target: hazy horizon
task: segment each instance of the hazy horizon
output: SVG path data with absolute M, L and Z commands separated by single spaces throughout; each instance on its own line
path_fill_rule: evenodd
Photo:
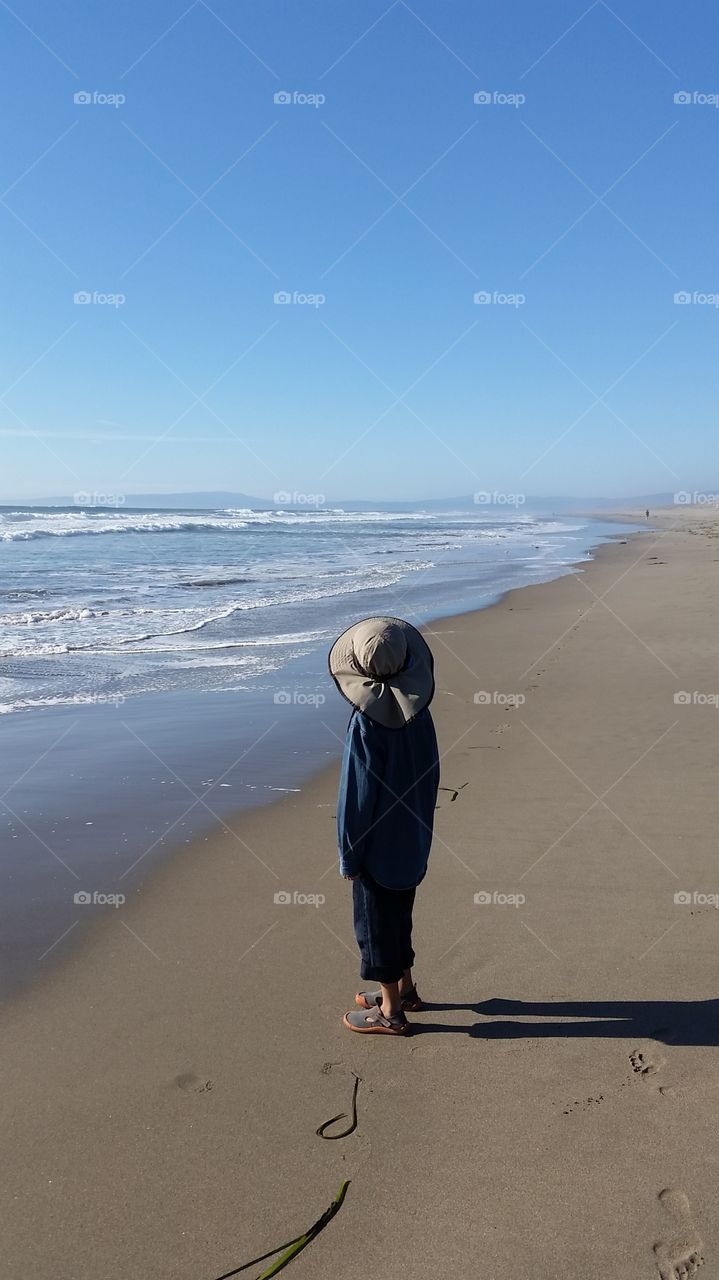
M 680 505 L 702 505 L 719 499 L 719 487 L 712 489 L 653 493 L 611 494 L 582 493 L 552 494 L 513 494 L 507 491 L 487 492 L 475 497 L 474 493 L 425 494 L 415 497 L 364 495 L 357 496 L 289 494 L 285 497 L 275 494 L 249 494 L 242 490 L 226 489 L 204 490 L 157 490 L 118 494 L 91 491 L 73 494 L 36 494 L 23 497 L 18 495 L 0 496 L 0 508 L 16 502 L 40 506 L 44 504 L 94 507 L 133 506 L 133 499 L 165 499 L 237 498 L 268 505 L 310 510 L 317 508 L 357 504 L 403 505 L 420 507 L 424 504 L 459 503 L 482 510 L 536 508 L 543 503 L 579 503 L 614 504 L 628 502 L 666 501 Z

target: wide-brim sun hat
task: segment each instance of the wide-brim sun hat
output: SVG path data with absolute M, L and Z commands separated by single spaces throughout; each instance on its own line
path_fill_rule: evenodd
M 417 629 L 402 619 L 391 617 L 372 617 L 356 622 L 341 634 L 331 647 L 328 659 L 330 673 L 339 691 L 352 706 L 386 728 L 401 729 L 431 703 L 435 688 L 433 656 L 429 646 Z

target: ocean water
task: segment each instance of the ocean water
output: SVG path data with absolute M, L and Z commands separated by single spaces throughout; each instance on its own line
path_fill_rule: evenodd
M 0 996 L 6 996 L 47 969 L 83 936 L 83 928 L 99 911 L 108 913 L 108 927 L 120 928 L 121 910 L 107 905 L 109 894 L 131 898 L 155 863 L 243 810 L 301 788 L 310 775 L 338 756 L 349 710 L 326 673 L 326 651 L 332 639 L 354 619 L 379 613 L 403 616 L 416 624 L 489 604 L 509 589 L 579 571 L 596 544 L 634 528 L 524 511 L 248 511 L 165 511 L 0 509 L 0 967 Z M 329 866 L 336 855 L 332 810 L 328 809 L 324 848 Z M 243 862 L 252 852 L 238 844 L 238 892 Z M 277 887 L 268 873 L 268 904 Z
M 291 661 L 325 645 L 353 618 L 379 612 L 405 616 L 414 621 L 481 604 L 512 586 L 553 577 L 587 554 L 589 525 L 516 509 L 498 514 L 479 507 L 475 511 L 433 512 L 310 510 L 145 511 L 125 509 L 0 509 L 0 715 L 64 705 L 120 704 L 137 695 L 175 691 L 247 691 L 282 682 L 281 672 Z

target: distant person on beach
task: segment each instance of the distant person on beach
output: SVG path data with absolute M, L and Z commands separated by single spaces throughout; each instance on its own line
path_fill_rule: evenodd
M 650 516 L 650 512 L 649 509 L 646 509 L 645 513 L 645 517 L 648 522 Z
M 346 737 L 339 790 L 337 817 L 340 874 L 353 883 L 354 930 L 361 957 L 360 978 L 379 987 L 358 992 L 354 1001 L 360 1008 L 345 1013 L 343 1023 L 350 1031 L 403 1036 L 410 1028 L 405 1013 L 422 1007 L 413 978 L 412 915 L 416 888 L 426 875 L 439 779 L 438 747 L 429 705 L 434 693 L 433 657 L 428 645 L 416 629 L 401 619 L 380 617 L 362 620 L 343 632 L 329 653 L 329 670 L 340 692 L 353 706 Z

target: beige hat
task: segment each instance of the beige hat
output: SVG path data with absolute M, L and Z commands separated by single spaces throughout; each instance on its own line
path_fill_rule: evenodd
M 402 728 L 431 702 L 434 692 L 433 657 L 430 649 L 423 637 L 412 625 L 398 618 L 376 617 L 357 622 L 340 635 L 331 648 L 329 655 L 329 670 L 341 694 L 357 709 L 386 728 Z

